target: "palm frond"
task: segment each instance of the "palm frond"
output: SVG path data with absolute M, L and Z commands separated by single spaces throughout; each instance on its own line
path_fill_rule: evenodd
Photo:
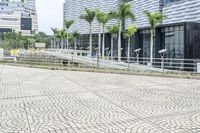
M 124 38 L 130 38 L 136 31 L 137 33 L 137 29 L 135 25 L 129 25 L 127 30 L 125 30 L 123 34 Z
M 96 15 L 96 12 L 92 10 L 90 10 L 86 8 L 85 9 L 85 13 L 78 18 L 83 19 L 86 21 L 91 24 L 93 22 Z
M 73 35 L 75 39 L 78 39 L 80 36 L 81 35 L 78 30 L 74 32 L 73 31 Z
M 117 34 L 119 30 L 119 25 L 117 24 L 115 24 L 110 27 L 108 27 L 108 29 L 109 33 L 113 34 Z
M 149 21 L 150 26 L 151 28 L 155 28 L 162 20 L 166 18 L 166 16 L 160 12 L 152 12 L 144 11 L 144 13 L 147 17 Z
M 65 18 L 64 23 L 64 25 L 66 29 L 69 29 L 74 22 L 73 20 L 66 20 Z

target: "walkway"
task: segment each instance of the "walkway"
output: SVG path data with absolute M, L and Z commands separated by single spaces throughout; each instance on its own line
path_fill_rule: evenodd
M 0 133 L 138 133 L 155 133 L 153 132 L 162 133 L 195 133 L 200 132 L 200 80 L 175 79 L 126 75 L 102 74 L 81 72 L 55 71 L 29 68 L 6 66 L 0 66 Z

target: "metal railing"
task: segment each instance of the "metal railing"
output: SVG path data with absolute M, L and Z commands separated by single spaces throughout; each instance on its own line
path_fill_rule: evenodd
M 188 71 L 193 73 L 197 73 L 198 69 L 199 66 L 196 64 L 200 63 L 200 59 L 180 59 L 164 58 L 164 61 L 160 58 L 154 58 L 153 61 L 153 66 L 150 66 L 150 60 L 149 58 L 139 57 L 130 57 L 129 59 L 126 57 L 122 57 L 120 62 L 117 61 L 117 57 L 113 57 L 113 60 L 111 60 L 111 57 L 107 56 L 103 59 L 95 57 L 91 58 L 87 56 L 83 56 L 75 54 L 67 53 L 64 51 L 60 52 L 55 50 L 52 51 L 50 50 L 46 51 L 43 51 L 32 53 L 25 52 L 24 54 L 20 54 L 17 58 L 12 60 L 4 58 L 5 59 L 0 62 L 4 62 L 9 60 L 9 62 L 18 63 L 35 64 L 58 65 L 78 67 L 88 67 L 103 68 L 122 69 L 148 71 L 153 71 L 162 72 L 174 70 L 183 71 Z

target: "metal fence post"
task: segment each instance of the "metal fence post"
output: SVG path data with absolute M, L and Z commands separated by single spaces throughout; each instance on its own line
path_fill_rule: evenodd
M 164 75 L 164 53 L 161 57 L 161 67 L 163 75 Z
M 101 67 L 100 66 L 99 54 L 98 56 L 97 54 L 97 68 Z
M 130 67 L 130 56 L 128 59 L 128 71 Z

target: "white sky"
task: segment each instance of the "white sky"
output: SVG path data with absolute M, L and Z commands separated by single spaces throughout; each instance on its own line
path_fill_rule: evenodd
M 39 32 L 40 31 L 44 32 L 48 34 L 52 34 L 51 27 L 56 28 L 62 28 L 63 22 L 63 6 L 64 0 L 36 0 L 36 5 L 38 17 Z

